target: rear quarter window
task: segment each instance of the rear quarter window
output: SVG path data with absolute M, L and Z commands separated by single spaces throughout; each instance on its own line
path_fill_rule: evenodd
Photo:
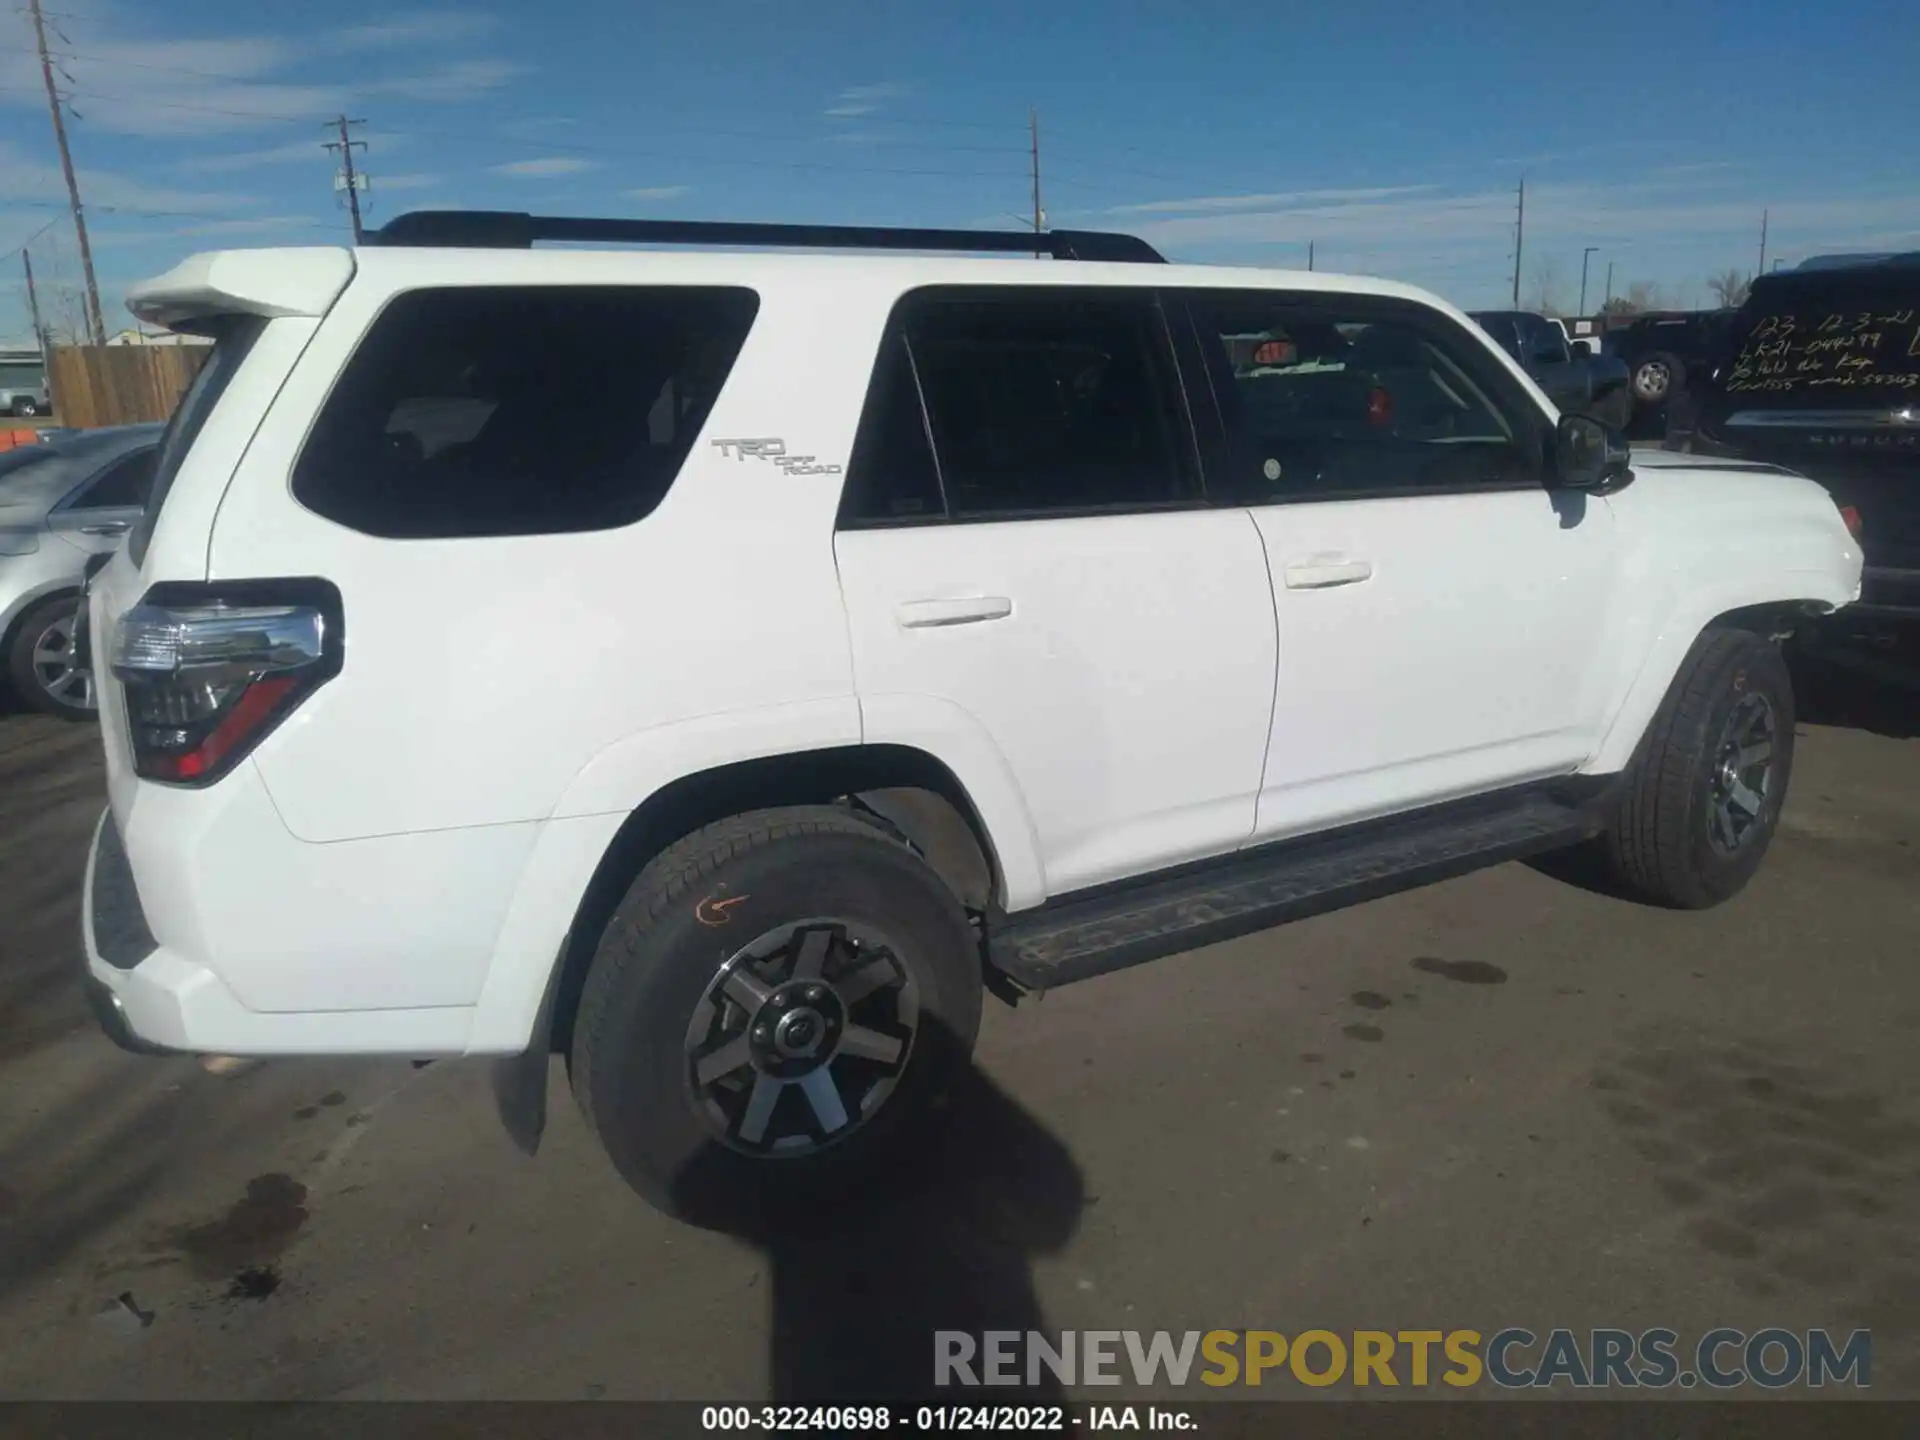
M 128 552 L 136 567 L 143 564 L 153 527 L 182 463 L 225 391 L 268 322 L 255 316 L 230 316 L 206 323 L 199 331 L 213 337 L 215 344 L 176 406 L 160 439 L 154 471 L 141 518 L 128 536 Z
M 395 298 L 372 325 L 328 399 L 294 469 L 293 494 L 308 509 L 363 533 L 388 538 L 471 538 L 603 530 L 634 523 L 649 514 L 666 496 L 746 340 L 759 304 L 754 291 L 721 287 L 472 287 L 412 291 Z

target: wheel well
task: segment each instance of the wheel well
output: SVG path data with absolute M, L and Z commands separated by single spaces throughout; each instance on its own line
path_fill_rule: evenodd
M 909 842 L 967 905 L 985 909 L 999 892 L 1000 870 L 989 835 L 964 787 L 945 764 L 923 751 L 902 745 L 838 747 L 739 762 L 679 778 L 648 798 L 623 822 L 589 882 L 559 957 L 551 1033 L 552 1050 L 569 1051 L 574 1014 L 598 940 L 632 882 L 651 859 L 678 840 L 711 823 L 749 811 L 852 799 Z
M 1781 641 L 1791 637 L 1810 620 L 1830 611 L 1831 607 L 1812 600 L 1770 602 L 1728 611 L 1708 622 L 1710 627 L 1729 628 L 1745 630 L 1770 640 Z

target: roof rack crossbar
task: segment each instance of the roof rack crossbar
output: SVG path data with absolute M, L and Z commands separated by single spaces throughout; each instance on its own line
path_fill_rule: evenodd
M 1033 232 L 852 226 L 540 216 L 515 211 L 408 211 L 364 238 L 368 245 L 467 248 L 529 248 L 537 241 L 961 252 L 1046 255 L 1059 260 L 1165 263 L 1164 257 L 1147 242 L 1126 234 L 1064 230 Z

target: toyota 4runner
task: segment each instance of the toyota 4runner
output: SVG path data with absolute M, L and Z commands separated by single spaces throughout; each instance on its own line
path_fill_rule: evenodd
M 83 919 L 88 987 L 105 1028 L 131 1048 L 252 1055 L 496 1056 L 500 1109 L 525 1149 L 538 1143 L 553 1052 L 598 1137 L 634 1189 L 677 1214 L 705 1187 L 783 1194 L 846 1183 L 889 1146 L 938 1131 L 934 1102 L 973 1044 L 984 991 L 1009 999 L 1524 855 L 1582 845 L 1634 896 L 1702 908 L 1733 896 L 1762 862 L 1791 774 L 1795 704 L 1776 642 L 1859 594 L 1861 552 L 1829 495 L 1785 469 L 1628 451 L 1593 419 L 1559 415 L 1522 368 L 1456 309 L 1407 286 L 1335 275 L 1174 266 L 1131 237 L 622 222 L 441 211 L 399 218 L 364 246 L 202 254 L 131 294 L 139 318 L 218 341 L 169 427 L 145 517 L 91 583 L 85 621 L 99 688 L 110 801 L 91 846 Z M 551 241 L 634 242 L 624 249 L 536 249 Z

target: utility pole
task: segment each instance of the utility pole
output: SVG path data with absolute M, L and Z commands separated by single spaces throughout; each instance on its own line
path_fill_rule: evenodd
M 356 147 L 365 149 L 365 142 L 349 139 L 349 126 L 364 124 L 364 119 L 350 119 L 342 114 L 326 124 L 330 128 L 336 128 L 340 138 L 337 142 L 326 142 L 324 149 L 340 152 L 343 173 L 336 177 L 337 188 L 344 188 L 350 213 L 353 239 L 356 245 L 363 242 L 363 229 L 359 195 L 360 184 L 366 177 L 356 174 L 352 153 Z
M 1603 309 L 1610 305 L 1612 297 L 1612 285 L 1614 264 L 1610 261 L 1607 269 L 1606 288 L 1606 298 L 1603 304 Z
M 35 338 L 45 361 L 47 349 L 47 336 L 44 328 L 31 261 L 30 248 L 23 246 L 22 251 L 26 287 Z
M 1515 244 L 1514 268 L 1512 283 L 1512 308 L 1517 311 L 1520 307 L 1521 266 L 1524 231 L 1524 177 L 1519 183 Z
M 1040 172 L 1040 154 L 1038 133 L 1037 110 L 1030 108 L 1030 132 L 1032 211 L 1032 227 L 1036 237 L 1035 258 L 1041 258 L 1042 251 L 1037 238 L 1044 228 Z
M 1587 292 L 1588 267 L 1590 256 L 1598 251 L 1598 247 L 1590 246 L 1584 248 L 1583 253 L 1579 308 L 1578 313 L 1582 316 L 1586 315 L 1585 306 L 1585 299 Z
M 1310 239 L 1309 243 L 1308 264 L 1307 268 L 1310 273 L 1315 269 L 1315 242 Z
M 1766 274 L 1766 250 L 1769 212 L 1763 209 L 1763 215 L 1760 239 L 1758 274 Z
M 97 346 L 105 344 L 105 332 L 87 229 L 65 128 L 62 103 L 54 79 L 40 0 L 29 0 L 30 12 L 34 25 L 41 67 L 50 105 L 53 127 L 69 200 L 83 272 L 92 343 Z

